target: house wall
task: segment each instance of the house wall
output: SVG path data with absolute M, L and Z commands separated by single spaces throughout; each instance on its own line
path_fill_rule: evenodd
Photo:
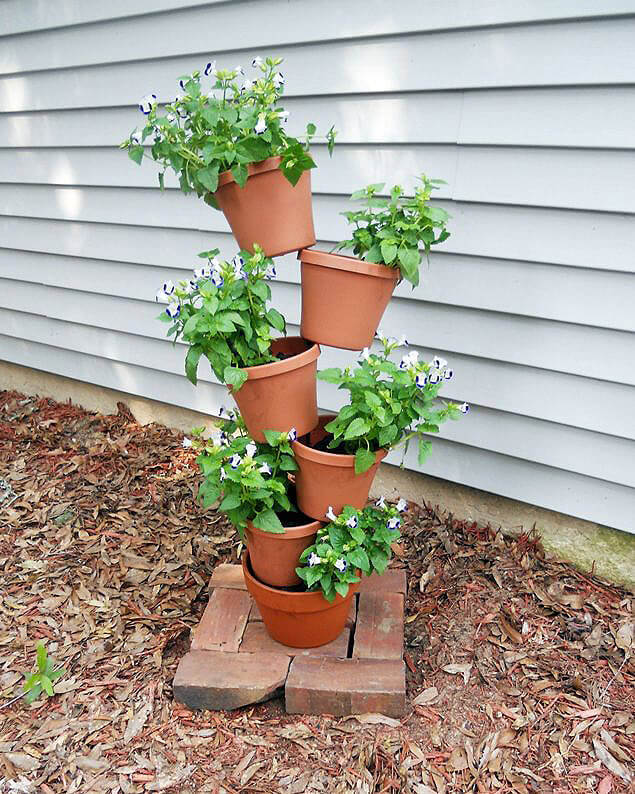
M 447 398 L 470 401 L 473 410 L 462 421 L 444 426 L 423 469 L 426 474 L 634 533 L 635 529 L 635 157 L 635 0 L 527 0 L 482 2 L 405 0 L 397 5 L 376 0 L 252 0 L 245 2 L 152 0 L 51 4 L 30 0 L 6 0 L 0 7 L 0 360 L 204 412 L 216 412 L 227 396 L 204 365 L 197 389 L 183 377 L 183 346 L 165 341 L 152 296 L 161 280 L 185 278 L 199 251 L 217 246 L 228 255 L 236 250 L 224 218 L 193 197 L 184 197 L 171 179 L 161 194 L 151 162 L 139 168 L 115 147 L 141 120 L 135 102 L 148 91 L 167 101 L 177 93 L 176 77 L 215 57 L 221 66 L 248 65 L 255 54 L 283 56 L 291 131 L 298 132 L 311 119 L 323 133 L 333 122 L 340 131 L 335 155 L 329 160 L 323 142 L 315 145 L 314 206 L 317 234 L 324 247 L 348 235 L 340 213 L 349 193 L 371 181 L 399 182 L 410 188 L 421 171 L 448 181 L 437 201 L 452 214 L 451 237 L 425 267 L 419 288 L 400 285 L 381 325 L 391 334 L 405 333 L 424 357 L 438 353 L 450 361 L 456 376 L 445 388 Z M 294 331 L 299 321 L 299 267 L 293 255 L 281 259 L 273 297 Z M 326 384 L 320 384 L 320 407 L 337 408 L 342 397 Z M 352 354 L 325 349 L 320 366 L 344 364 Z M 415 457 L 406 458 L 406 467 L 417 470 Z

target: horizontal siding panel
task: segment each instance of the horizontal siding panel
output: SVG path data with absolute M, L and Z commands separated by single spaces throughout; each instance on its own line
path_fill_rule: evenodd
M 619 330 L 635 331 L 635 276 L 621 273 L 606 273 L 583 269 L 443 254 L 438 254 L 422 266 L 420 285 L 413 290 L 406 281 L 397 287 L 394 295 L 402 299 L 466 307 Z M 0 248 L 0 277 L 70 288 L 78 287 L 93 292 L 147 299 L 153 287 L 167 278 L 188 280 L 197 262 L 194 249 L 188 257 L 183 247 L 169 263 L 167 272 L 146 250 L 138 263 L 157 264 L 151 268 L 117 262 L 43 255 L 34 258 L 31 252 Z M 300 285 L 300 270 L 295 253 L 277 260 L 278 280 Z M 221 254 L 227 259 L 235 253 L 235 242 L 229 234 L 219 239 Z M 331 245 L 319 242 L 316 247 L 329 250 Z M 561 300 L 563 293 L 568 295 L 568 301 Z
M 437 202 L 451 213 L 451 236 L 443 245 L 443 251 L 494 258 L 520 260 L 635 273 L 635 224 L 629 215 L 455 202 Z M 211 209 L 191 196 L 185 196 L 176 190 L 132 189 L 77 187 L 59 187 L 36 185 L 4 185 L 0 183 L 0 215 L 17 216 L 54 220 L 85 221 L 134 227 L 145 226 L 149 238 L 166 229 L 229 233 L 229 228 L 222 214 Z M 349 227 L 339 213 L 348 205 L 342 196 L 315 195 L 313 204 L 317 233 L 321 239 L 333 241 L 349 237 Z M 22 221 L 0 218 L 4 240 Z M 122 243 L 126 246 L 126 236 L 138 233 L 132 228 L 122 228 Z M 111 258 L 125 260 L 124 253 Z
M 483 490 L 603 524 L 633 533 L 632 506 L 635 499 L 635 489 L 594 479 L 510 457 L 477 449 L 436 438 L 433 442 L 433 453 L 423 467 L 417 464 L 415 450 L 410 450 L 405 459 L 406 468 L 454 482 L 459 482 Z M 397 464 L 401 463 L 401 454 L 394 453 L 389 456 L 389 462 Z
M 591 0 L 577 4 L 572 1 L 548 4 L 545 0 L 538 3 L 521 2 L 519 10 L 502 1 L 485 3 L 480 7 L 459 2 L 445 2 L 442 7 L 416 0 L 401 0 L 398 11 L 382 0 L 321 0 L 318 4 L 311 0 L 270 0 L 266 3 L 213 3 L 210 7 L 180 9 L 172 2 L 173 13 L 121 19 L 104 19 L 98 24 L 56 31 L 54 36 L 45 31 L 7 41 L 0 57 L 0 73 L 7 73 L 103 63 L 102 41 L 109 41 L 108 60 L 114 62 L 181 56 L 193 52 L 207 54 L 210 43 L 209 29 L 231 31 L 231 45 L 234 50 L 272 48 L 275 52 L 281 45 L 328 40 L 355 40 L 359 38 L 480 26 L 505 25 L 509 23 L 585 17 L 608 17 L 633 10 L 625 0 L 611 3 L 608 8 L 594 8 Z M 173 36 L 175 28 L 187 29 L 187 36 Z M 109 9 L 108 17 L 117 17 L 115 9 Z M 4 29 L 0 15 L 0 33 Z M 140 10 L 134 6 L 127 12 Z
M 324 146 L 315 146 L 313 150 L 318 167 L 311 173 L 313 189 L 316 193 L 349 195 L 364 185 L 383 181 L 400 184 L 411 193 L 418 174 L 424 171 L 430 175 L 443 178 L 449 183 L 434 194 L 440 198 L 453 198 L 460 201 L 585 209 L 592 204 L 595 210 L 615 212 L 635 212 L 635 159 L 629 151 L 571 150 L 435 145 L 399 146 L 353 145 L 338 148 L 333 157 L 329 157 Z M 146 159 L 140 167 L 134 165 L 122 150 L 101 148 L 86 149 L 0 149 L 0 172 L 3 182 L 145 188 L 157 186 L 157 164 Z M 171 171 L 166 174 L 166 187 L 178 189 L 177 177 Z
M 422 468 L 409 453 L 406 463 L 407 467 L 435 476 L 520 500 L 632 532 L 633 489 L 522 460 L 435 438 L 433 454 Z M 5 360 L 73 378 L 214 414 L 226 400 L 226 391 L 217 385 L 202 383 L 195 389 L 182 377 L 49 346 L 1 336 L 0 345 Z M 390 461 L 396 464 L 400 459 L 399 453 L 393 453 Z
M 289 41 L 306 40 L 307 36 L 325 38 L 380 34 L 386 31 L 393 32 L 472 27 L 568 19 L 605 17 L 633 13 L 631 0 L 605 0 L 600 8 L 595 0 L 516 0 L 512 6 L 507 0 L 489 0 L 478 4 L 466 3 L 461 0 L 446 0 L 442 5 L 426 4 L 424 15 L 419 0 L 404 0 L 396 13 L 377 0 L 349 1 L 345 15 L 339 0 L 321 0 L 319 7 L 307 0 L 295 0 L 293 4 L 269 3 L 270 15 L 259 13 L 258 1 L 237 3 L 224 0 L 187 0 L 182 5 L 172 0 L 138 0 L 133 4 L 123 0 L 111 0 L 104 6 L 73 0 L 54 6 L 40 0 L 4 0 L 0 12 L 0 35 L 104 22 L 98 29 L 102 36 L 114 35 L 116 42 L 129 26 L 139 37 L 135 43 L 125 39 L 122 46 L 153 47 L 153 36 L 163 35 L 163 46 L 179 48 L 174 52 L 183 52 L 182 44 L 173 41 L 163 15 L 155 19 L 130 19 L 166 11 L 174 11 L 167 18 L 173 27 L 179 25 L 186 27 L 192 39 L 191 50 L 197 41 L 206 50 L 209 41 L 201 37 L 200 24 L 221 28 L 223 24 L 233 26 L 232 37 L 240 46 L 263 46 L 264 42 L 279 43 L 287 26 L 292 32 Z M 221 8 L 221 4 L 240 5 L 238 10 Z M 253 23 L 247 27 L 241 23 L 246 16 Z M 65 47 L 72 47 L 72 39 L 64 39 Z M 111 20 L 122 20 L 124 24 L 111 25 Z M 36 43 L 43 40 L 34 36 Z M 142 28 L 134 27 L 140 21 Z M 273 23 L 268 18 L 275 15 Z
M 446 423 L 441 430 L 442 437 L 461 443 L 515 456 L 630 486 L 635 485 L 635 469 L 621 465 L 635 455 L 635 442 L 580 430 L 476 406 L 462 422 Z M 101 356 L 121 362 L 140 365 L 177 374 L 182 372 L 184 350 L 182 344 L 174 348 L 170 343 L 144 339 L 67 322 L 56 322 L 46 318 L 12 312 L 4 317 L 3 333 L 32 341 Z M 328 384 L 319 383 L 319 405 L 326 410 L 337 410 L 346 400 L 346 396 Z M 325 351 L 319 361 L 320 368 L 332 366 L 338 358 L 333 351 Z M 444 387 L 445 398 L 462 399 L 465 395 L 457 396 L 454 382 Z M 213 380 L 207 365 L 204 361 L 200 368 L 202 380 Z
M 633 149 L 635 145 L 632 130 L 635 126 L 635 88 L 631 86 L 568 88 L 421 92 L 407 94 L 315 97 L 286 97 L 283 105 L 290 111 L 289 132 L 296 135 L 303 134 L 307 119 L 313 121 L 322 133 L 334 124 L 338 132 L 338 143 L 456 143 L 478 145 L 614 148 Z M 55 147 L 116 146 L 134 126 L 142 123 L 141 116 L 127 106 L 63 111 L 43 111 L 35 113 L 0 113 L 0 145 L 11 147 Z M 611 118 L 611 125 L 605 125 L 605 118 Z
M 397 336 L 407 330 L 413 344 L 423 344 L 440 349 L 544 369 L 631 385 L 635 385 L 635 361 L 632 356 L 632 336 L 626 333 L 523 318 L 431 304 L 392 299 L 382 323 L 387 332 Z M 123 331 L 151 337 L 156 337 L 156 307 L 152 301 L 136 301 L 0 279 L 0 306 Z M 274 301 L 290 323 L 299 323 L 300 313 L 297 288 L 287 284 L 273 283 Z
M 618 436 L 635 439 L 635 413 L 631 410 L 635 397 L 635 387 L 560 374 L 541 369 L 480 358 L 446 350 L 420 349 L 429 361 L 437 352 L 451 359 L 455 372 L 454 386 L 458 394 L 469 394 L 471 400 L 480 405 Z M 49 255 L 39 256 L 35 267 L 29 265 L 30 253 L 0 250 L 0 276 L 4 278 L 75 290 L 79 287 L 93 293 L 146 301 L 151 298 L 157 285 L 167 278 L 175 280 L 188 277 L 191 271 L 185 268 L 170 268 L 77 258 L 65 258 Z M 295 260 L 278 265 L 279 278 L 288 282 L 297 281 L 298 273 Z M 333 352 L 338 358 L 338 365 L 345 366 L 351 354 Z M 613 411 L 597 411 L 597 405 L 612 404 Z M 153 333 L 159 336 L 161 331 L 157 324 Z
M 353 48 L 347 41 L 277 48 L 277 54 L 284 58 L 288 95 L 360 94 L 372 87 L 375 93 L 519 86 L 631 84 L 635 79 L 632 49 L 635 18 L 572 23 L 483 29 L 466 32 L 452 32 L 358 41 Z M 89 67 L 6 76 L 0 82 L 0 105 L 6 111 L 16 111 L 103 106 L 136 105 L 139 97 L 151 91 L 162 101 L 170 100 L 177 92 L 177 76 L 201 67 L 205 55 Z M 224 53 L 218 65 L 230 68 L 238 62 L 249 63 L 255 51 Z M 571 58 L 571 52 L 584 53 L 584 57 Z M 431 63 L 443 64 L 442 68 L 429 69 Z

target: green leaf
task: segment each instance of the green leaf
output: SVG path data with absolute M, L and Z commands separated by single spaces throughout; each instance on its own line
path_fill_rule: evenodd
M 246 183 L 248 176 L 248 170 L 245 164 L 237 164 L 232 167 L 231 172 L 236 182 L 240 187 L 244 187 Z
M 240 369 L 232 366 L 227 366 L 224 371 L 223 375 L 223 379 L 226 384 L 231 387 L 233 391 L 238 391 L 248 378 L 247 373 Z
M 45 647 L 42 642 L 38 642 L 36 648 L 37 665 L 40 672 L 43 673 L 46 671 L 47 657 L 47 652 Z
M 395 439 L 398 434 L 398 429 L 395 424 L 391 424 L 387 426 L 380 429 L 378 436 L 378 444 L 381 448 L 385 447 Z
M 267 442 L 271 446 L 276 446 L 278 442 L 281 432 L 269 429 L 264 429 L 263 433 Z
M 364 391 L 364 398 L 367 404 L 372 408 L 377 410 L 381 408 L 381 401 L 379 397 L 373 392 L 369 391 Z
M 431 442 L 419 439 L 418 452 L 418 462 L 421 466 L 423 464 L 431 452 L 432 446 Z
M 129 158 L 139 165 L 140 165 L 143 157 L 144 152 L 144 148 L 141 146 L 134 146 L 128 150 L 128 154 Z
M 197 385 L 197 372 L 199 361 L 203 351 L 202 347 L 198 345 L 192 345 L 189 349 L 185 361 L 185 372 L 188 379 L 193 385 Z
M 48 677 L 43 674 L 40 679 L 43 688 L 47 695 L 52 696 L 54 695 L 54 691 L 52 683 Z
M 317 378 L 324 381 L 331 383 L 337 384 L 341 383 L 342 379 L 342 371 L 338 368 L 329 368 L 324 370 L 320 370 L 317 374 Z
M 403 277 L 415 286 L 419 283 L 419 273 L 420 253 L 418 249 L 400 248 L 398 252 L 398 258 L 400 263 L 400 267 Z
M 375 454 L 363 446 L 357 450 L 355 454 L 355 473 L 358 474 L 364 473 L 374 465 L 376 459 Z
M 269 145 L 266 141 L 259 137 L 252 137 L 244 140 L 238 146 L 238 151 L 246 156 L 250 162 L 259 162 L 267 158 L 269 151 Z
M 334 587 L 337 593 L 345 598 L 348 593 L 349 587 L 348 583 L 336 581 L 334 584 Z
M 357 568 L 360 568 L 364 573 L 368 573 L 370 570 L 370 562 L 366 553 L 362 548 L 355 548 L 348 555 L 349 562 Z
M 238 495 L 239 494 L 231 493 L 227 494 L 219 506 L 220 511 L 225 511 L 234 509 L 240 506 L 241 501 Z
M 252 284 L 248 285 L 251 292 L 264 302 L 270 299 L 270 289 L 268 285 L 263 281 L 257 281 Z
M 347 428 L 344 434 L 344 439 L 348 440 L 365 435 L 369 431 L 370 427 L 368 423 L 361 417 L 358 417 L 353 420 Z
M 394 260 L 397 254 L 397 247 L 394 243 L 383 240 L 380 245 L 380 247 L 383 259 L 386 264 L 391 264 Z
M 199 170 L 196 175 L 197 181 L 213 194 L 217 189 L 218 185 L 219 167 L 218 165 L 214 165 Z
M 266 315 L 268 320 L 275 329 L 281 332 L 284 332 L 286 325 L 286 323 L 284 318 L 275 308 L 270 308 Z
M 269 509 L 257 514 L 253 520 L 254 526 L 265 531 L 278 534 L 284 533 L 284 529 L 277 515 L 273 510 Z

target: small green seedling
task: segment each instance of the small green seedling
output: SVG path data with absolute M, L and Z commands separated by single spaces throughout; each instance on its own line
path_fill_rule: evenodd
M 63 667 L 54 671 L 55 663 L 48 655 L 44 643 L 40 642 L 36 645 L 37 651 L 37 671 L 29 674 L 25 674 L 26 680 L 23 687 L 26 701 L 30 704 L 34 702 L 43 692 L 48 696 L 53 696 L 55 693 L 53 681 L 64 675 L 66 671 Z

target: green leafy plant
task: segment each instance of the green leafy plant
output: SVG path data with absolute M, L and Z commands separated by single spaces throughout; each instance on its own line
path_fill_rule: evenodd
M 292 487 L 287 475 L 297 468 L 290 443 L 298 436 L 293 428 L 287 433 L 264 430 L 267 443 L 257 443 L 250 439 L 241 416 L 231 412 L 228 419 L 224 419 L 211 438 L 204 439 L 200 429 L 193 434 L 192 446 L 200 451 L 197 460 L 204 478 L 199 490 L 199 498 L 206 508 L 222 497 L 219 508 L 242 535 L 248 522 L 265 531 L 276 533 L 284 532 L 278 514 L 297 510 L 288 495 Z
M 302 553 L 299 561 L 305 564 L 296 568 L 296 573 L 306 584 L 308 589 L 321 588 L 324 596 L 330 603 L 336 595 L 347 596 L 349 585 L 359 581 L 357 570 L 366 575 L 384 572 L 391 557 L 391 544 L 400 537 L 399 528 L 401 524 L 400 514 L 408 507 L 404 499 L 400 499 L 396 506 L 391 505 L 382 497 L 375 504 L 359 510 L 347 505 L 337 517 L 330 506 L 326 516 L 331 523 L 317 531 L 316 542 Z
M 447 419 L 457 419 L 469 410 L 468 404 L 442 403 L 436 399 L 443 383 L 454 375 L 445 360 L 437 356 L 430 362 L 419 362 L 417 350 L 405 354 L 398 365 L 388 357 L 395 349 L 406 344 L 405 337 L 399 340 L 388 337 L 378 330 L 383 349 L 375 354 L 365 347 L 355 368 L 332 368 L 318 372 L 318 377 L 350 392 L 350 400 L 324 428 L 333 436 L 327 447 L 355 455 L 355 472 L 360 473 L 368 470 L 375 462 L 375 453 L 380 449 L 390 449 L 404 444 L 404 456 L 411 439 L 418 438 L 419 464 L 423 463 L 432 447 L 425 434 L 439 432 L 439 425 Z
M 422 185 L 416 188 L 413 197 L 404 197 L 402 187 L 398 185 L 391 187 L 389 199 L 378 196 L 384 189 L 385 183 L 372 184 L 352 194 L 351 200 L 364 202 L 361 209 L 341 213 L 354 228 L 351 239 L 340 242 L 334 250 L 351 249 L 354 255 L 369 262 L 381 264 L 400 269 L 402 277 L 415 286 L 419 284 L 419 270 L 421 259 L 421 246 L 428 258 L 431 247 L 445 241 L 450 235 L 445 226 L 450 216 L 445 210 L 428 204 L 432 191 L 445 182 L 441 180 L 431 180 L 423 173 L 420 178 Z
M 147 117 L 144 127 L 133 131 L 119 147 L 127 150 L 130 158 L 139 165 L 145 155 L 144 144 L 151 138 L 150 157 L 160 164 L 159 183 L 163 190 L 165 171 L 170 167 L 178 177 L 183 193 L 194 192 L 213 207 L 218 208 L 214 197 L 220 174 L 229 170 L 240 187 L 244 186 L 248 176 L 247 166 L 274 156 L 281 157 L 280 169 L 289 182 L 295 185 L 304 171 L 314 168 L 315 164 L 309 153 L 310 142 L 316 131 L 316 126 L 310 122 L 306 128 L 306 137 L 303 142 L 287 134 L 284 128 L 289 113 L 278 105 L 284 90 L 284 78 L 278 69 L 283 59 L 269 57 L 264 60 L 256 58 L 251 62 L 257 73 L 254 80 L 246 78 L 242 66 L 224 70 L 216 69 L 215 62 L 207 64 L 203 70 L 181 76 L 178 83 L 184 93 L 165 106 L 165 114 L 160 113 L 155 93 L 147 95 L 139 101 L 139 108 Z M 326 136 L 329 154 L 333 151 L 336 132 L 332 126 Z
M 169 304 L 158 318 L 163 322 L 172 324 L 166 333 L 175 340 L 181 338 L 189 344 L 185 360 L 185 373 L 189 380 L 196 386 L 198 366 L 202 355 L 207 358 L 217 378 L 238 391 L 248 377 L 242 368 L 270 363 L 277 359 L 270 351 L 274 331 L 286 333 L 285 318 L 275 308 L 266 308 L 272 294 L 267 280 L 274 278 L 276 273 L 272 260 L 264 256 L 261 248 L 256 244 L 254 254 L 244 251 L 235 256 L 231 263 L 221 260 L 216 249 L 199 254 L 200 258 L 207 260 L 207 264 L 194 270 L 194 277 L 189 281 L 180 281 L 176 286 L 170 281 L 164 283 L 157 293 L 156 299 Z
M 45 647 L 43 643 L 39 642 L 36 647 L 36 654 L 37 670 L 29 674 L 24 674 L 26 679 L 23 688 L 26 700 L 29 704 L 34 702 L 43 692 L 48 696 L 53 696 L 55 693 L 54 682 L 66 673 L 64 668 L 55 669 L 55 662 L 48 655 Z

